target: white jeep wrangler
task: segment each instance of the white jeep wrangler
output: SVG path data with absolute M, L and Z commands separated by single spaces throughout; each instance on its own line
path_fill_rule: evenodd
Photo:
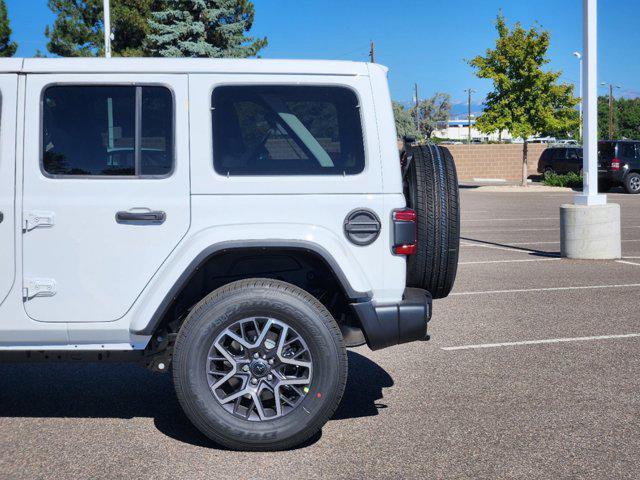
M 159 373 L 171 368 L 178 399 L 193 424 L 212 440 L 232 449 L 269 450 L 289 448 L 307 440 L 331 417 L 340 402 L 347 376 L 346 347 L 367 343 L 372 350 L 426 338 L 432 299 L 448 295 L 457 269 L 459 216 L 457 178 L 449 151 L 435 146 L 411 147 L 399 158 L 385 68 L 374 64 L 320 61 L 157 59 L 4 59 L 0 61 L 0 361 L 136 361 Z

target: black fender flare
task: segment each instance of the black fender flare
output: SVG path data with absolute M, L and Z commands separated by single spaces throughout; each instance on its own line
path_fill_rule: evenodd
M 362 292 L 354 290 L 340 266 L 330 253 L 323 247 L 315 243 L 301 240 L 243 240 L 241 241 L 226 241 L 209 246 L 197 255 L 174 283 L 162 301 L 145 327 L 140 330 L 130 332 L 135 335 L 149 336 L 154 334 L 156 329 L 166 314 L 171 304 L 200 268 L 212 257 L 236 250 L 258 250 L 281 249 L 304 251 L 316 255 L 323 260 L 334 273 L 350 303 L 354 304 L 371 301 L 372 291 Z

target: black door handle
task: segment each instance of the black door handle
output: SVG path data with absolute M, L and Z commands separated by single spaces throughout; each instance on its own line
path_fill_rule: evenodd
M 0 223 L 2 223 L 4 219 L 4 215 L 3 212 L 0 211 Z
M 163 211 L 119 211 L 116 215 L 116 222 L 122 224 L 137 224 L 160 225 L 164 223 L 166 219 L 166 213 Z

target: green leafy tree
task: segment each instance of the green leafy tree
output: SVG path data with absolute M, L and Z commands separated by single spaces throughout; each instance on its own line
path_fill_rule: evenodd
M 413 107 L 411 111 L 411 116 L 415 119 L 417 114 L 419 130 L 419 135 L 426 139 L 430 138 L 435 130 L 445 127 L 449 121 L 452 107 L 450 94 L 439 92 L 434 94 L 431 98 L 420 101 L 418 105 Z
M 620 98 L 613 100 L 613 137 L 616 139 L 625 139 L 640 140 L 640 98 L 631 99 Z M 610 109 L 608 96 L 602 96 L 598 98 L 598 120 L 599 138 L 604 139 L 609 139 L 609 113 Z
M 48 5 L 56 16 L 53 26 L 47 26 L 45 34 L 49 40 L 47 47 L 50 53 L 64 57 L 79 57 L 104 56 L 103 0 L 49 0 Z M 145 52 L 143 47 L 144 41 L 150 29 L 149 22 L 152 12 L 160 8 L 162 2 L 158 0 L 112 0 L 111 7 L 112 28 L 113 32 L 112 50 L 113 56 L 143 56 Z
M 12 57 L 16 52 L 18 47 L 17 43 L 11 40 L 12 31 L 10 25 L 7 8 L 5 0 L 0 0 L 0 57 Z
M 402 139 L 407 136 L 410 137 L 418 137 L 418 132 L 416 127 L 414 118 L 411 116 L 411 112 L 398 102 L 393 101 L 392 104 L 397 134 L 398 138 Z
M 573 86 L 558 82 L 562 72 L 546 71 L 542 68 L 549 63 L 548 54 L 550 42 L 550 33 L 534 26 L 527 30 L 518 23 L 511 30 L 507 25 L 504 17 L 501 12 L 497 17 L 496 28 L 498 33 L 495 48 L 487 50 L 484 56 L 478 56 L 469 61 L 479 78 L 493 80 L 493 91 L 488 94 L 485 104 L 485 111 L 477 120 L 477 128 L 484 133 L 490 133 L 504 129 L 509 130 L 514 136 L 524 138 L 522 186 L 527 186 L 528 169 L 527 148 L 526 139 L 533 135 L 551 132 L 572 132 L 578 129 L 579 117 L 575 109 L 580 100 L 573 96 Z
M 146 46 L 151 55 L 166 57 L 226 57 L 243 58 L 257 55 L 259 51 L 267 45 L 267 38 L 255 39 L 246 35 L 251 29 L 255 15 L 253 2 L 247 0 L 167 0 L 164 10 L 154 12 L 150 21 L 151 33 L 147 38 Z

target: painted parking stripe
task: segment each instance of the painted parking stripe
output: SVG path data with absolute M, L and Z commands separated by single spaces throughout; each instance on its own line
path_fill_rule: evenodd
M 640 287 L 640 284 L 619 284 L 617 285 L 597 285 L 583 286 L 561 287 L 532 288 L 528 289 L 515 289 L 495 290 L 460 292 L 454 292 L 449 295 L 451 296 L 463 296 L 478 295 L 501 294 L 517 293 L 538 292 L 566 291 L 579 290 L 624 288 L 636 288 Z
M 617 260 L 616 263 L 619 263 L 629 265 L 640 266 L 640 263 L 623 260 Z
M 509 233 L 518 232 L 541 231 L 559 231 L 559 226 L 554 228 L 541 228 L 521 229 L 517 229 L 495 230 L 472 230 L 464 231 L 463 234 L 480 233 Z
M 558 220 L 558 217 L 539 217 L 533 218 L 521 217 L 516 218 L 503 218 L 481 219 L 475 219 L 463 220 L 463 222 L 476 222 L 499 221 L 522 221 L 526 222 L 527 221 L 550 220 Z
M 524 232 L 537 231 L 535 232 L 544 231 L 554 231 L 559 232 L 560 228 L 559 226 L 554 228 L 540 228 L 518 229 L 505 229 L 473 230 L 466 230 L 461 233 L 464 235 L 481 233 L 496 234 L 520 232 Z M 635 230 L 640 229 L 640 226 L 632 226 L 628 227 L 622 227 L 622 230 Z
M 501 260 L 481 261 L 459 262 L 459 265 L 470 265 L 489 264 L 512 263 L 533 262 L 556 261 L 562 260 L 560 258 L 545 258 L 541 259 L 528 259 L 506 260 Z
M 546 241 L 542 242 L 525 242 L 505 243 L 505 247 L 511 246 L 528 245 L 535 245 L 556 244 L 560 244 L 560 241 Z M 465 243 L 460 246 L 475 247 L 484 247 L 485 245 L 473 243 Z M 631 239 L 629 240 L 622 240 L 622 242 L 640 242 L 640 239 Z M 476 242 L 476 240 L 468 240 L 466 241 Z
M 468 345 L 448 347 L 442 347 L 441 349 L 446 351 L 467 350 L 493 348 L 516 346 L 538 345 L 574 342 L 599 341 L 604 340 L 622 339 L 631 338 L 636 338 L 640 337 L 640 333 L 630 333 L 632 334 L 608 335 L 585 337 L 561 338 L 552 339 L 536 340 L 525 341 L 507 342 L 487 344 Z

